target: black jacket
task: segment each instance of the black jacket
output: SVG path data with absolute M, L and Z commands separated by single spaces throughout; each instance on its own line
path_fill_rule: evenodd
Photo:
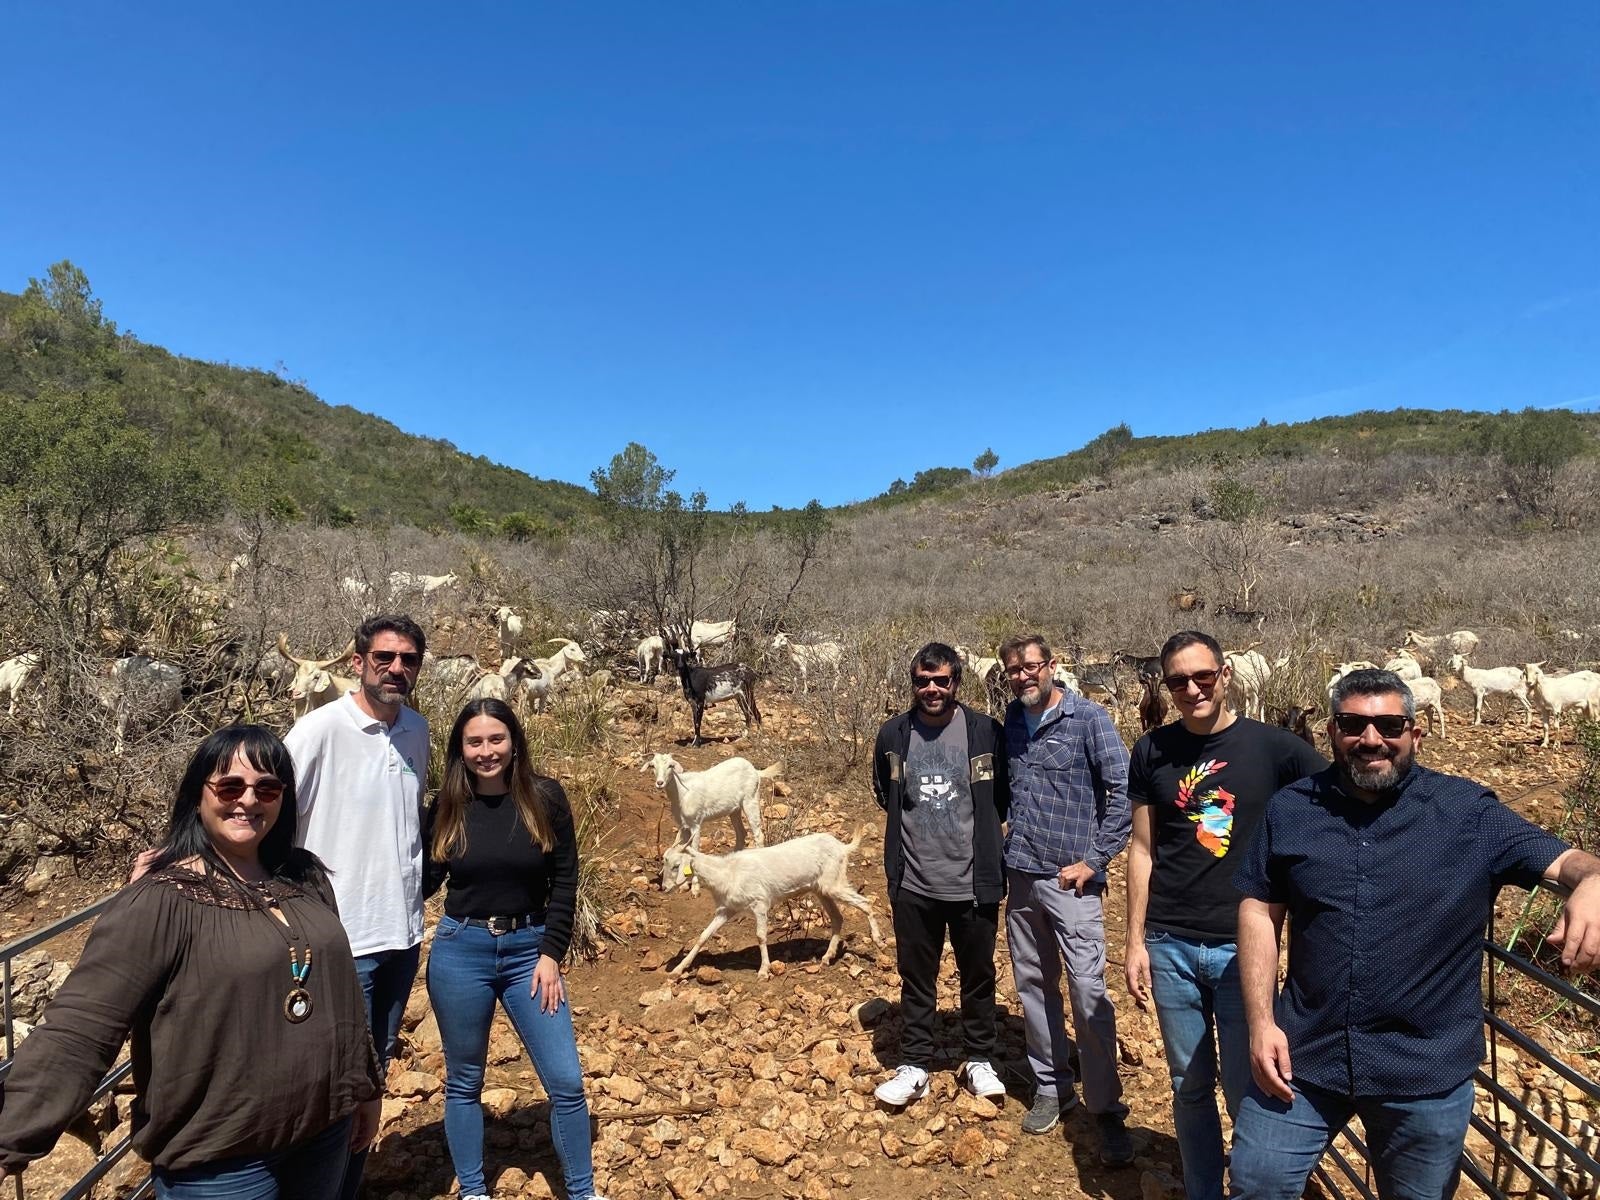
M 998 721 L 963 705 L 957 705 L 966 722 L 970 771 L 969 777 L 974 809 L 974 890 L 977 903 L 998 903 L 1006 891 L 1001 828 L 1010 806 L 1004 730 Z M 905 868 L 901 842 L 902 813 L 905 802 L 905 763 L 911 736 L 911 711 L 885 722 L 877 735 L 873 760 L 873 791 L 876 802 L 887 814 L 884 861 L 891 903 L 896 898 Z

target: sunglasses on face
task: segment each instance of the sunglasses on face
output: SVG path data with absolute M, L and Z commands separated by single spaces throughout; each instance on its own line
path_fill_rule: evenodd
M 1200 690 L 1208 690 L 1216 684 L 1220 676 L 1220 670 L 1208 669 L 1188 674 L 1173 674 L 1164 677 L 1162 681 L 1169 692 L 1178 693 L 1185 691 L 1192 681 Z
M 277 803 L 282 797 L 286 788 L 284 782 L 272 776 L 263 776 L 251 783 L 238 776 L 224 776 L 207 782 L 215 795 L 222 803 L 232 803 L 242 798 L 246 791 L 253 790 L 258 801 L 266 804 Z
M 1333 719 L 1335 725 L 1341 734 L 1348 737 L 1359 737 L 1364 733 L 1369 724 L 1374 727 L 1381 738 L 1392 739 L 1402 736 L 1412 723 L 1403 715 L 1383 715 L 1369 716 L 1364 714 L 1340 712 L 1334 714 Z
M 422 663 L 422 654 L 415 652 L 403 652 L 391 650 L 372 650 L 367 653 L 366 658 L 378 668 L 389 668 L 397 659 L 406 671 L 417 671 Z
M 951 674 L 941 674 L 939 675 L 913 675 L 912 680 L 914 690 L 921 690 L 930 686 L 941 689 L 947 689 L 951 686 L 952 678 Z

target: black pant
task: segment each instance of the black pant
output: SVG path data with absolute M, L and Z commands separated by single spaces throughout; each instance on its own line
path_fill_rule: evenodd
M 947 930 L 959 973 L 963 1040 L 967 1060 L 991 1061 L 995 1048 L 995 952 L 999 905 L 930 899 L 901 887 L 891 906 L 897 943 L 897 965 L 901 978 L 902 1062 L 927 1068 L 934 1059 L 933 1033 L 938 968 Z

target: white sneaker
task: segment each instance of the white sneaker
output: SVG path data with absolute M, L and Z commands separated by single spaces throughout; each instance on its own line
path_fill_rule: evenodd
M 897 1067 L 893 1077 L 875 1088 L 875 1097 L 888 1106 L 902 1107 L 926 1094 L 929 1080 L 928 1072 L 922 1068 L 907 1064 Z
M 967 1088 L 975 1096 L 992 1099 L 1005 1097 L 1006 1089 L 990 1063 L 982 1060 L 971 1060 L 964 1065 L 963 1071 Z

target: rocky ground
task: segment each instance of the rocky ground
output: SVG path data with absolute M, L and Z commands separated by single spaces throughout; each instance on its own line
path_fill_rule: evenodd
M 623 721 L 614 754 L 623 794 L 601 851 L 611 935 L 597 961 L 575 965 L 567 977 L 597 1132 L 595 1154 L 599 1186 L 612 1200 L 691 1196 L 839 1198 L 893 1195 L 964 1200 L 1068 1194 L 1147 1200 L 1181 1195 L 1169 1107 L 1169 1086 L 1154 1015 L 1135 1006 L 1121 982 L 1123 908 L 1119 875 L 1108 898 L 1108 975 L 1117 1004 L 1123 1078 L 1138 1157 L 1134 1167 L 1111 1171 L 1098 1165 L 1093 1121 L 1079 1110 L 1050 1135 L 1028 1138 L 1018 1127 L 1030 1094 L 1020 1014 L 1003 949 L 1000 954 L 1000 1065 L 1009 1094 L 1001 1105 L 967 1096 L 957 1085 L 956 978 L 950 965 L 941 977 L 941 1044 L 947 1049 L 929 1096 L 898 1113 L 881 1110 L 871 1093 L 896 1060 L 898 987 L 892 945 L 873 946 L 859 913 L 846 910 L 847 946 L 841 961 L 821 967 L 827 921 L 807 902 L 773 915 L 771 979 L 760 981 L 753 926 L 747 919 L 730 924 L 681 980 L 665 973 L 710 918 L 710 899 L 659 890 L 662 797 L 636 769 L 639 749 L 670 749 L 693 769 L 742 753 L 763 766 L 779 756 L 792 764 L 775 798 L 763 792 L 770 840 L 803 832 L 868 830 L 850 877 L 873 900 L 887 938 L 889 931 L 881 868 L 881 820 L 861 776 L 830 788 L 805 777 L 805 718 L 766 698 L 766 732 L 737 740 L 737 715 L 714 713 L 707 731 L 721 740 L 695 750 L 672 745 L 688 735 L 687 712 L 662 703 L 660 724 Z M 441 1126 L 442 1055 L 420 977 L 405 1022 L 403 1053 L 393 1065 L 380 1145 L 368 1164 L 369 1195 L 395 1200 L 445 1197 L 455 1190 Z M 488 1160 L 497 1197 L 541 1196 L 560 1191 L 543 1090 L 504 1018 L 496 1026 L 490 1047 Z M 1457 719 L 1445 737 L 1425 742 L 1424 762 L 1480 777 L 1532 818 L 1553 825 L 1580 760 L 1571 747 L 1542 751 L 1520 725 L 1472 727 Z M 1594 1146 L 1593 1112 L 1541 1066 L 1501 1051 L 1500 1071 L 1510 1089 L 1542 1107 L 1553 1124 Z M 80 1172 L 90 1160 L 89 1142 L 111 1134 L 117 1117 L 107 1111 L 96 1129 L 85 1124 L 29 1176 L 29 1196 L 57 1195 L 51 1185 Z M 82 902 L 83 889 L 55 879 L 3 917 L 7 936 Z M 1595 1026 L 1557 1022 L 1539 1035 L 1595 1075 Z M 1593 1194 L 1593 1181 L 1571 1177 L 1572 1195 Z M 707 835 L 711 850 L 728 844 L 725 828 Z M 57 959 L 70 958 L 70 944 L 50 947 Z M 53 969 L 36 958 L 31 969 L 43 978 Z

